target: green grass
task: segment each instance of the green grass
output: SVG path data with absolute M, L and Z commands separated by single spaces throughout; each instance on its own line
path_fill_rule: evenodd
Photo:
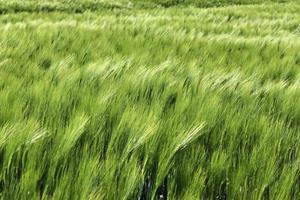
M 279 199 L 300 199 L 300 5 L 298 1 L 279 2 L 245 1 L 167 1 L 135 1 L 129 5 L 127 1 L 75 1 L 69 4 L 64 1 L 0 1 L 0 138 L 0 200 L 15 199 L 173 199 L 238 199 Z M 161 2 L 175 2 L 169 9 Z

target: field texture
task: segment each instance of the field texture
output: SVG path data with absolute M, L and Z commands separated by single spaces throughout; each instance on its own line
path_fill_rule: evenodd
M 78 1 L 9 1 L 0 0 L 0 200 L 38 199 L 85 200 L 125 200 L 130 199 L 147 200 L 163 199 L 194 200 L 198 199 L 209 200 L 279 200 L 300 199 L 300 1 L 224 0 L 188 0 Z

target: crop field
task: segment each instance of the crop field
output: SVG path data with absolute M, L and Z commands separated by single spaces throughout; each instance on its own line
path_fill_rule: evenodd
M 249 0 L 132 0 L 104 1 L 24 0 L 0 0 L 0 200 L 51 200 L 167 200 L 286 200 L 300 199 L 300 2 L 296 0 L 277 1 Z

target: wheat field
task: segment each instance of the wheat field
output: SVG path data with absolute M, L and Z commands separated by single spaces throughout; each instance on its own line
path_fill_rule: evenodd
M 83 200 L 149 200 L 163 199 L 180 200 L 261 200 L 277 200 L 300 199 L 300 2 L 296 0 L 283 1 L 241 0 L 127 0 L 112 1 L 104 0 L 78 1 L 48 0 L 0 0 L 0 200 L 40 199 Z

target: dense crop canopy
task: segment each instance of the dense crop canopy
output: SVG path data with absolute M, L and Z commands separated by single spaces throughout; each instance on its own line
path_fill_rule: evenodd
M 0 199 L 172 199 L 279 199 L 298 199 L 300 195 L 300 37 L 300 5 L 298 1 L 269 2 L 244 0 L 236 1 L 191 0 L 173 1 L 169 0 L 129 1 L 49 1 L 0 1 L 0 139 Z

